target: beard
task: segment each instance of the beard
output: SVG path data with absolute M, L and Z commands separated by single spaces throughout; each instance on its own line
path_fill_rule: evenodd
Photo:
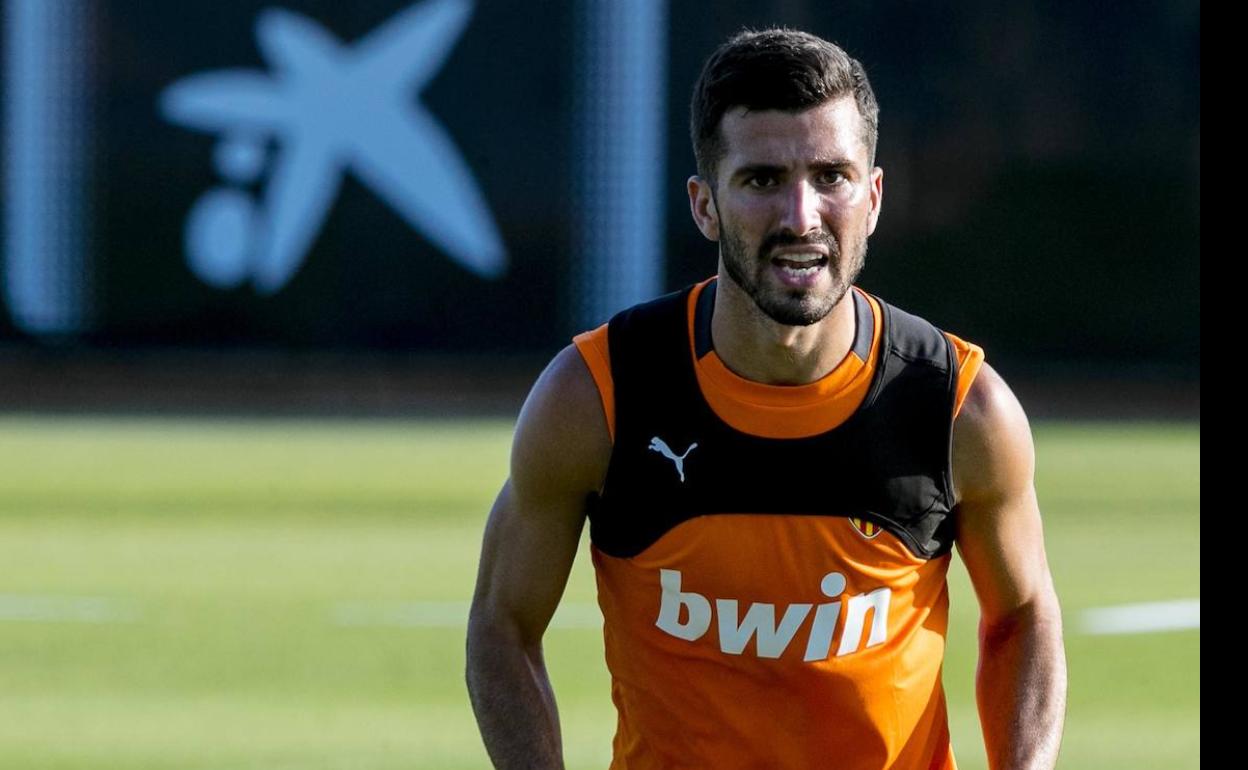
M 761 243 L 756 254 L 748 254 L 745 242 L 732 227 L 723 226 L 721 236 L 721 252 L 726 270 L 731 278 L 754 302 L 761 312 L 778 323 L 791 326 L 808 326 L 823 320 L 842 299 L 865 265 L 867 238 L 850 245 L 850 253 L 844 262 L 840 246 L 830 233 L 802 237 L 780 232 L 771 233 Z M 825 291 L 766 285 L 766 274 L 771 268 L 770 252 L 778 247 L 792 245 L 819 245 L 827 248 L 829 256 L 825 267 L 831 280 L 831 287 Z

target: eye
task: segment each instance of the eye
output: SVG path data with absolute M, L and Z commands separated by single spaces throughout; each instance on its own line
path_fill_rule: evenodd
M 763 189 L 776 186 L 777 180 L 775 176 L 770 174 L 756 174 L 747 178 L 745 183 L 749 187 L 757 189 Z
M 823 170 L 817 176 L 817 183 L 825 185 L 833 185 L 838 184 L 846 179 L 843 173 L 837 170 Z

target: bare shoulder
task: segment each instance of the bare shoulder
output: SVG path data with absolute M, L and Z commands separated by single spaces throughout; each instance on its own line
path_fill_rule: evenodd
M 1034 483 L 1035 453 L 1028 421 L 1015 395 L 993 369 L 984 364 L 969 392 L 954 426 L 953 450 L 954 478 L 958 501 L 955 511 L 956 532 L 955 540 L 979 600 L 983 620 L 990 624 L 1004 622 L 1038 606 L 1052 611 L 1057 605 L 1045 553 L 1042 522 Z
M 600 488 L 610 453 L 610 440 L 603 411 L 591 373 L 574 346 L 569 346 L 559 353 L 539 376 L 521 411 L 512 445 L 510 477 L 498 495 L 487 521 L 470 624 L 471 633 L 498 633 L 534 642 L 541 637 L 561 597 L 577 548 L 585 517 L 587 496 Z
M 955 490 L 958 501 L 977 500 L 1016 494 L 1033 484 L 1035 457 L 1029 422 L 1019 401 L 1007 384 L 992 367 L 984 362 L 968 393 L 954 425 L 953 438 L 953 469 Z
M 511 460 L 511 480 L 521 494 L 542 497 L 550 494 L 585 493 L 597 491 L 601 486 L 610 457 L 611 443 L 601 398 L 588 366 L 574 345 L 568 345 L 555 356 L 536 381 L 520 413 L 513 442 Z

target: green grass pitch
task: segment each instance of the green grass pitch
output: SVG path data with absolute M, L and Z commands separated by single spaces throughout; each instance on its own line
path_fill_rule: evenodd
M 0 768 L 199 769 L 488 768 L 463 687 L 463 615 L 473 586 L 483 519 L 505 473 L 511 423 L 503 421 L 347 421 L 54 418 L 9 416 L 0 424 Z M 1199 597 L 1199 426 L 1041 424 L 1036 427 L 1039 488 L 1050 560 L 1064 608 L 1071 686 L 1061 768 L 1186 768 L 1199 766 L 1199 630 L 1093 637 L 1080 631 L 1081 612 L 1089 607 Z M 594 626 L 592 573 L 582 551 L 567 589 L 565 621 L 548 633 L 547 656 L 558 695 L 569 768 L 606 768 L 614 722 L 598 631 Z M 951 568 L 952 618 L 945 674 L 956 753 L 962 768 L 985 767 L 973 697 L 976 606 L 962 567 Z

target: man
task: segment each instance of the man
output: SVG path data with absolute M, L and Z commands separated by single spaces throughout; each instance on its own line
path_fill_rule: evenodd
M 1055 763 L 1064 711 L 1065 669 L 1059 608 L 1048 571 L 1033 480 L 1033 447 L 1026 418 L 1011 391 L 983 360 L 981 350 L 853 287 L 881 209 L 883 171 L 873 165 L 879 111 L 862 66 L 832 44 L 801 31 L 769 30 L 737 34 L 710 57 L 694 91 L 692 129 L 699 174 L 687 182 L 693 218 L 704 236 L 719 243 L 718 278 L 621 313 L 556 356 L 534 387 L 521 413 L 512 452 L 511 473 L 489 518 L 468 636 L 468 686 L 487 749 L 498 767 L 561 767 L 559 720 L 542 656 L 541 638 L 563 590 L 584 522 L 589 519 L 613 698 L 619 713 L 612 768 L 954 768 L 940 677 L 947 617 L 946 569 L 955 543 L 970 573 L 981 609 L 978 703 L 991 768 L 1051 768 Z

